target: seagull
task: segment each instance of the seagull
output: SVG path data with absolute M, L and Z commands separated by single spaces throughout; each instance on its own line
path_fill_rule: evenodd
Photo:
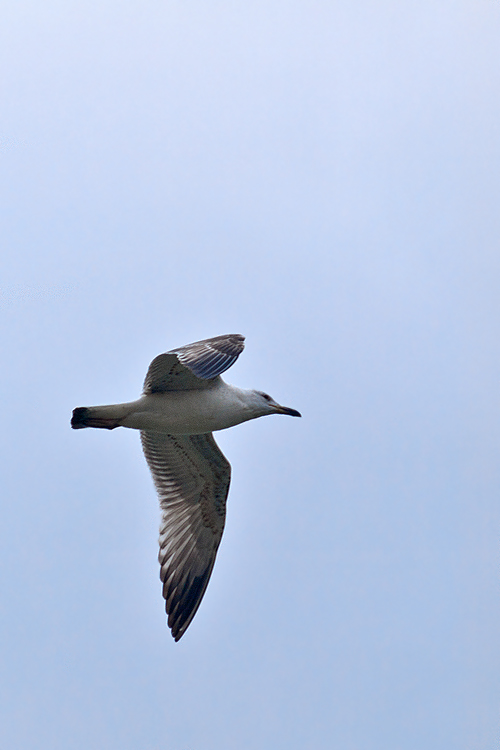
M 230 334 L 199 341 L 161 354 L 152 361 L 147 372 L 141 397 L 137 400 L 121 404 L 74 408 L 70 426 L 75 429 L 90 427 L 113 430 L 119 426 L 140 430 L 142 446 L 159 498 L 161 513 L 159 548 L 160 578 L 162 582 L 168 626 L 176 642 L 181 638 L 194 618 L 205 592 L 213 569 L 225 522 L 226 502 L 230 484 L 231 466 L 217 445 L 212 433 L 264 415 L 277 414 L 301 417 L 297 410 L 280 405 L 264 392 L 256 390 L 244 390 L 225 383 L 220 375 L 232 366 L 244 348 L 244 335 Z

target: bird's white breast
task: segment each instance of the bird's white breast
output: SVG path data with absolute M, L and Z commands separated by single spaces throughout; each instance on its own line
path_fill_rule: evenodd
M 131 410 L 122 421 L 123 426 L 135 429 L 156 431 L 171 434 L 202 434 L 230 427 L 253 418 L 254 414 L 245 401 L 245 392 L 221 381 L 215 387 L 197 390 L 177 391 L 147 395 L 130 404 Z

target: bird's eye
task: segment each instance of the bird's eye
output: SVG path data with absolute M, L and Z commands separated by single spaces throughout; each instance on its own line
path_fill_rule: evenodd
M 267 401 L 271 401 L 272 400 L 270 396 L 268 394 L 262 393 L 263 399 L 264 397 Z

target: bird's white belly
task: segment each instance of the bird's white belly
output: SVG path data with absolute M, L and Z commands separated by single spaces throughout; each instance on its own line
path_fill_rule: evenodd
M 228 428 L 251 418 L 250 414 L 240 399 L 236 399 L 221 389 L 207 389 L 196 391 L 182 391 L 148 395 L 131 404 L 131 410 L 121 421 L 122 426 L 142 430 L 147 430 L 172 434 L 201 434 Z

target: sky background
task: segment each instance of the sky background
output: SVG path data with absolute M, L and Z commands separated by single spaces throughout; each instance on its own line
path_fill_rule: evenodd
M 0 747 L 10 750 L 408 750 L 498 750 L 500 738 L 499 382 L 500 4 L 495 0 L 288 0 L 154 0 L 17 1 L 3 8 L 0 29 L 0 138 L 2 245 L 0 264 L 2 517 L 0 535 Z M 166 627 L 157 560 L 159 508 L 135 431 L 70 431 L 72 407 L 135 399 L 151 358 L 178 345 L 231 331 L 246 334 L 248 347 L 225 379 L 239 386 L 260 388 L 303 414 L 302 421 L 273 416 L 218 434 L 217 440 L 234 467 L 226 529 L 206 598 L 184 638 L 176 645 Z

